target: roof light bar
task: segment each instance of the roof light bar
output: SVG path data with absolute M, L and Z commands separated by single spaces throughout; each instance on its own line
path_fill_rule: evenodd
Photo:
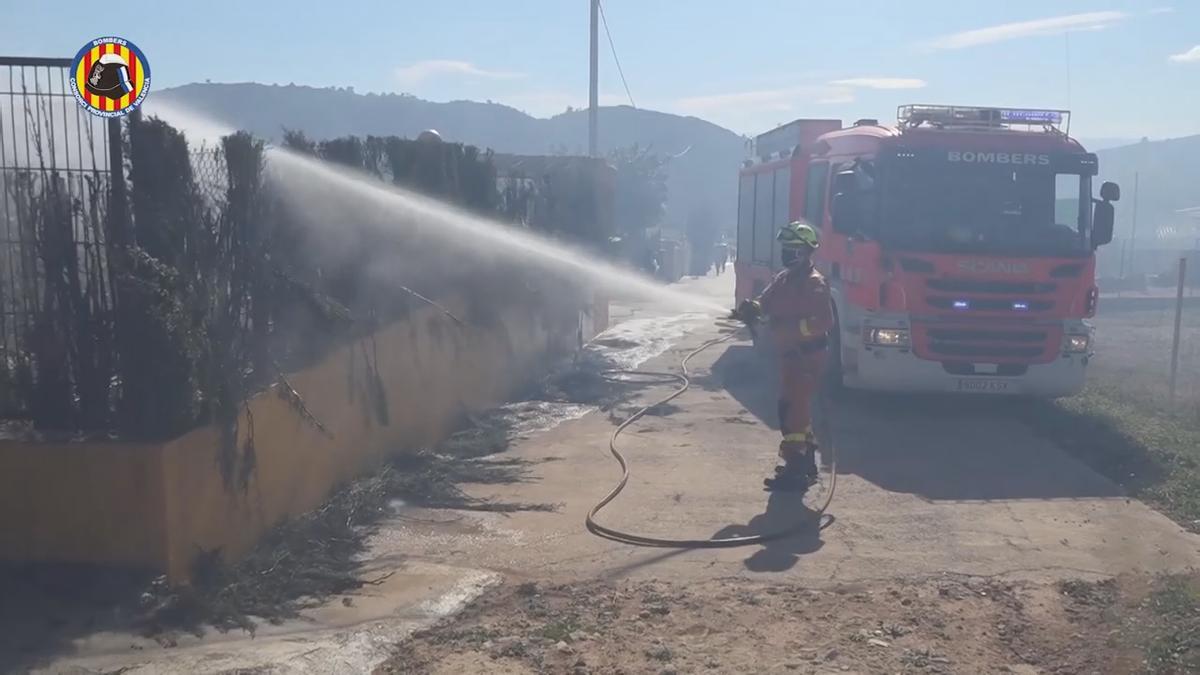
M 1036 109 L 1028 108 L 1003 108 L 968 106 L 913 104 L 898 107 L 897 116 L 901 128 L 912 128 L 926 124 L 937 127 L 969 127 L 1002 128 L 1009 125 L 1017 125 L 1053 127 L 1063 124 L 1065 119 L 1069 118 L 1070 112 L 1065 110 Z

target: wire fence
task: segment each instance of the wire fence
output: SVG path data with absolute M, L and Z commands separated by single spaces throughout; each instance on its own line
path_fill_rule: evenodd
M 496 259 L 448 266 L 446 254 L 434 255 L 436 237 L 419 227 L 382 238 L 375 209 L 325 211 L 328 220 L 315 229 L 271 181 L 264 144 L 243 133 L 227 136 L 214 146 L 189 147 L 183 134 L 164 122 L 134 114 L 118 121 L 93 118 L 73 102 L 63 60 L 0 59 L 0 126 L 0 424 L 4 435 L 57 433 L 162 439 L 205 423 L 216 423 L 223 434 L 222 470 L 230 481 L 253 464 L 252 451 L 234 448 L 241 413 L 251 393 L 347 340 L 368 339 L 372 331 L 424 304 L 396 290 L 412 288 L 430 298 L 450 291 L 468 297 L 476 324 L 499 318 L 502 307 L 554 288 L 553 297 L 531 298 L 549 316 L 579 316 L 558 310 L 558 302 L 578 303 L 570 280 L 548 284 L 532 266 Z M 604 240 L 612 216 L 596 192 L 603 163 L 548 167 L 531 182 L 499 181 L 492 155 L 456 143 L 432 144 L 395 138 L 348 138 L 312 143 L 292 133 L 293 146 L 318 160 L 349 165 L 389 182 L 452 202 L 460 207 L 581 242 Z
M 112 321 L 113 297 L 105 224 L 108 214 L 110 179 L 109 131 L 104 120 L 89 115 L 75 103 L 63 59 L 0 59 L 0 418 L 29 416 L 39 407 L 54 406 L 52 389 L 73 378 L 77 384 L 73 423 L 94 424 L 99 410 L 105 407 L 102 358 Z
M 1126 308 L 1109 311 L 1103 309 L 1095 321 L 1097 332 L 1096 358 L 1092 365 L 1093 372 L 1104 386 L 1117 388 L 1156 406 L 1166 407 L 1173 405 L 1200 415 L 1200 311 L 1195 302 L 1184 302 L 1180 325 L 1175 402 L 1170 401 L 1171 358 L 1175 331 L 1176 310 L 1174 301 L 1158 303 L 1147 309 Z

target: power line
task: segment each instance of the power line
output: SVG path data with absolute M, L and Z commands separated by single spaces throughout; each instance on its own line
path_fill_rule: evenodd
M 1070 31 L 1064 32 L 1066 59 L 1066 87 L 1067 109 L 1071 110 L 1071 60 Z
M 601 18 L 614 60 L 623 85 L 632 107 L 637 108 L 628 85 L 614 44 L 605 14 L 602 2 L 598 2 Z

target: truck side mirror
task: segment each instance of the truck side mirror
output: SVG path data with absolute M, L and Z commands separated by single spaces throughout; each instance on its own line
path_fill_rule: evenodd
M 849 194 L 855 192 L 857 188 L 857 178 L 854 170 L 843 170 L 835 173 L 833 184 L 833 191 L 835 194 Z
M 1092 242 L 1093 249 L 1111 242 L 1113 238 L 1114 222 L 1114 208 L 1111 202 L 1107 200 L 1095 202 L 1093 217 Z M 1109 183 L 1108 185 L 1116 185 Z
M 853 170 L 843 170 L 835 173 L 833 179 L 830 211 L 834 230 L 843 233 L 854 233 L 858 227 L 858 205 L 856 197 L 857 187 L 857 177 Z
M 859 204 L 854 195 L 847 192 L 837 192 L 833 196 L 830 206 L 832 218 L 832 224 L 835 231 L 847 234 L 855 234 L 860 227 Z
M 1102 200 L 1112 202 L 1120 201 L 1120 189 L 1118 184 L 1107 181 L 1101 184 L 1100 195 Z

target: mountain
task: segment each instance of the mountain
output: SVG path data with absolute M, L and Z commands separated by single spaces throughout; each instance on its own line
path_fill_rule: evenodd
M 154 93 L 155 101 L 174 105 L 271 139 L 278 139 L 285 128 L 302 130 L 312 138 L 323 139 L 351 134 L 415 136 L 424 129 L 437 128 L 445 138 L 509 154 L 581 154 L 587 147 L 587 110 L 571 111 L 546 119 L 533 117 L 505 105 L 464 101 L 434 103 L 406 95 L 355 94 L 351 89 L 246 84 L 191 84 Z M 678 228 L 700 213 L 732 228 L 736 217 L 737 169 L 744 156 L 744 139 L 726 129 L 700 119 L 620 106 L 600 109 L 600 145 L 603 152 L 636 144 L 674 157 L 669 166 L 667 224 Z M 1121 139 L 1085 139 L 1085 146 L 1098 153 L 1101 179 L 1120 182 L 1124 194 L 1117 208 L 1117 237 L 1127 236 L 1131 228 L 1135 172 L 1139 174 L 1139 240 L 1152 235 L 1159 226 L 1183 224 L 1184 218 L 1175 211 L 1200 205 L 1200 135 L 1106 147 Z
M 356 94 L 349 89 L 243 84 L 204 84 L 187 85 L 155 92 L 155 100 L 270 139 L 279 140 L 284 129 L 303 130 L 310 138 L 324 139 L 348 135 L 395 135 L 412 138 L 425 129 L 436 128 L 445 139 L 506 153 L 538 155 L 586 152 L 587 143 L 587 110 L 571 111 L 546 119 L 536 118 L 502 104 L 465 101 L 436 103 L 405 95 Z M 713 214 L 732 229 L 736 219 L 737 171 L 744 152 L 744 140 L 737 134 L 701 119 L 621 106 L 600 108 L 599 141 L 601 152 L 637 145 L 670 157 L 666 224 L 681 228 L 694 213 Z
M 1129 145 L 1138 142 L 1138 138 L 1117 138 L 1095 137 L 1077 137 L 1077 139 L 1088 151 L 1093 152 Z
M 1138 241 L 1154 239 L 1157 231 L 1163 228 L 1188 225 L 1188 219 L 1177 212 L 1182 209 L 1200 206 L 1200 135 L 1158 141 L 1146 141 L 1098 152 L 1101 180 L 1117 181 L 1122 189 L 1121 200 L 1117 206 L 1117 237 L 1126 237 L 1131 232 L 1135 198 L 1135 173 L 1138 214 Z

